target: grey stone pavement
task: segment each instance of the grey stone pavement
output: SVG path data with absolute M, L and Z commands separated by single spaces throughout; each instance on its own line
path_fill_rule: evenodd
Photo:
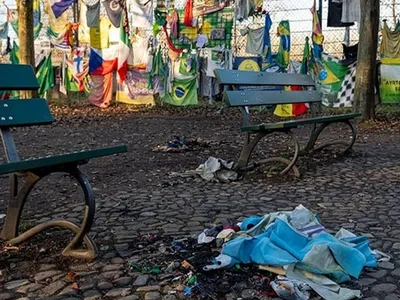
M 127 263 L 137 254 L 131 247 L 138 234 L 161 234 L 165 236 L 194 236 L 202 231 L 206 226 L 227 218 L 240 219 L 249 215 L 262 214 L 279 210 L 292 210 L 300 203 L 320 215 L 322 224 L 333 232 L 343 227 L 357 234 L 367 234 L 373 247 L 394 256 L 390 262 L 382 263 L 378 270 L 366 270 L 359 280 L 354 280 L 354 286 L 362 290 L 363 298 L 371 300 L 380 299 L 391 300 L 400 299 L 400 135 L 383 131 L 361 135 L 366 143 L 358 141 L 355 147 L 355 156 L 319 164 L 312 170 L 304 170 L 302 179 L 263 182 L 246 180 L 230 184 L 208 183 L 197 180 L 187 180 L 172 186 L 161 183 L 168 178 L 167 171 L 183 171 L 178 162 L 188 160 L 183 169 L 194 168 L 209 155 L 224 155 L 235 157 L 238 150 L 228 148 L 227 152 L 211 149 L 207 152 L 192 154 L 153 154 L 148 147 L 166 142 L 173 132 L 180 130 L 206 138 L 216 138 L 222 141 L 220 148 L 228 147 L 240 134 L 235 126 L 229 127 L 226 122 L 193 120 L 190 126 L 185 127 L 187 121 L 146 119 L 126 121 L 124 126 L 112 129 L 103 139 L 99 135 L 104 125 L 113 128 L 111 121 L 103 121 L 94 129 L 88 125 L 79 125 L 85 134 L 78 134 L 60 146 L 57 150 L 69 149 L 68 143 L 80 144 L 91 143 L 88 137 L 99 136 L 98 145 L 113 141 L 128 143 L 130 150 L 129 154 L 91 162 L 85 169 L 92 181 L 97 197 L 96 220 L 91 232 L 100 250 L 100 256 L 94 262 L 87 262 L 64 259 L 56 252 L 46 255 L 49 245 L 41 239 L 30 258 L 17 254 L 11 259 L 1 262 L 1 286 L 0 299 L 146 299 L 166 299 L 170 300 L 182 298 L 180 294 L 168 294 L 169 285 L 159 278 L 130 272 Z M 78 221 L 81 215 L 81 204 L 77 201 L 70 201 L 66 186 L 61 199 L 50 203 L 51 210 L 38 201 L 27 206 L 26 220 L 35 221 L 44 221 L 51 217 L 65 217 Z M 70 124 L 59 124 L 53 128 L 42 131 L 39 135 L 56 139 L 65 134 L 77 131 L 78 127 L 69 128 Z M 78 291 L 66 278 L 71 271 L 77 274 Z M 20 132 L 21 145 L 33 142 L 29 134 Z M 135 143 L 135 133 L 141 133 L 146 142 Z M 167 132 L 158 136 L 160 126 L 169 125 Z M 4 179 L 1 197 L 5 199 L 7 190 Z M 150 170 L 144 167 L 149 159 L 154 167 Z M 58 235 L 61 240 L 69 235 Z M 207 130 L 207 126 L 213 126 L 213 131 Z M 225 299 L 237 299 L 230 295 Z M 2 210 L 7 206 L 3 200 Z

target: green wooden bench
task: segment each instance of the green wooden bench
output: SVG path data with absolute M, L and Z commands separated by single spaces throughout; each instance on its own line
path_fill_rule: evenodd
M 320 105 L 322 101 L 318 91 L 316 89 L 314 80 L 309 75 L 242 71 L 218 69 L 214 71 L 220 85 L 224 87 L 224 97 L 230 107 L 238 107 L 241 109 L 243 118 L 243 125 L 240 130 L 245 133 L 245 141 L 238 161 L 236 165 L 236 171 L 244 171 L 252 169 L 262 164 L 272 162 L 279 162 L 287 165 L 280 173 L 281 175 L 293 170 L 296 176 L 300 175 L 298 168 L 295 165 L 301 152 L 299 142 L 297 137 L 291 130 L 303 125 L 312 125 L 311 133 L 308 142 L 304 148 L 302 153 L 316 149 L 315 145 L 318 138 L 322 131 L 328 126 L 333 123 L 346 123 L 350 128 L 352 133 L 350 142 L 338 142 L 345 145 L 344 152 L 348 152 L 352 147 L 356 138 L 356 129 L 351 121 L 361 115 L 356 113 L 326 116 L 317 116 L 316 113 L 315 105 Z M 299 103 L 309 103 L 311 108 L 312 117 L 271 123 L 251 124 L 249 107 L 256 106 L 273 106 L 281 104 L 296 104 Z M 295 152 L 291 160 L 281 157 L 273 157 L 249 164 L 250 157 L 255 147 L 261 139 L 267 135 L 276 132 L 280 132 L 288 134 L 294 140 Z M 298 91 L 286 91 L 282 88 L 286 86 L 302 86 L 304 90 Z M 331 143 L 317 147 L 320 149 L 335 144 Z
M 0 130 L 7 159 L 7 163 L 0 165 L 0 174 L 10 174 L 10 194 L 6 217 L 0 237 L 9 244 L 18 244 L 23 242 L 42 231 L 54 227 L 63 227 L 71 229 L 77 234 L 64 250 L 63 255 L 79 258 L 92 259 L 97 256 L 97 249 L 95 244 L 88 234 L 93 222 L 95 213 L 95 201 L 92 189 L 86 176 L 80 171 L 79 166 L 88 163 L 89 159 L 126 152 L 128 148 L 124 145 L 91 150 L 84 150 L 60 155 L 20 159 L 13 138 L 10 128 L 51 124 L 54 120 L 45 99 L 10 99 L 0 101 Z M 32 189 L 43 177 L 56 172 L 66 173 L 76 179 L 83 191 L 85 200 L 85 208 L 83 221 L 80 226 L 66 220 L 52 220 L 38 225 L 19 235 L 18 230 L 21 214 L 25 203 Z M 33 68 L 29 65 L 20 65 L 0 64 L 0 91 L 38 90 L 39 86 Z M 83 241 L 86 246 L 85 250 L 82 246 Z

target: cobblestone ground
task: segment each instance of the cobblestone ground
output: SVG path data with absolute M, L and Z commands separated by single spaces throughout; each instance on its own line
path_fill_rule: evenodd
M 183 236 L 199 234 L 207 225 L 228 218 L 240 219 L 248 215 L 261 214 L 279 210 L 293 210 L 299 203 L 320 214 L 323 224 L 334 232 L 342 227 L 370 237 L 373 247 L 393 255 L 392 261 L 381 264 L 379 270 L 367 270 L 354 285 L 362 290 L 365 299 L 400 299 L 400 209 L 399 205 L 400 185 L 400 135 L 386 131 L 363 133 L 355 146 L 355 155 L 333 160 L 316 159 L 313 168 L 300 161 L 303 177 L 298 180 L 255 179 L 247 178 L 243 181 L 229 184 L 211 183 L 190 179 L 180 181 L 168 178 L 168 172 L 194 169 L 210 155 L 232 159 L 238 154 L 241 141 L 237 119 L 164 117 L 137 117 L 133 115 L 114 119 L 101 119 L 86 123 L 73 121 L 61 122 L 52 127 L 19 130 L 17 134 L 18 146 L 26 157 L 34 151 L 37 155 L 83 148 L 86 144 L 91 147 L 121 143 L 128 144 L 130 153 L 92 161 L 84 168 L 91 180 L 97 197 L 96 220 L 91 232 L 100 250 L 99 258 L 90 263 L 63 258 L 59 254 L 71 235 L 56 231 L 41 236 L 24 245 L 17 251 L 3 249 L 0 262 L 1 272 L 1 286 L 0 299 L 131 299 L 178 299 L 179 295 L 169 294 L 160 277 L 143 275 L 129 271 L 127 264 L 137 253 L 134 243 L 137 234 L 161 234 L 165 236 Z M 62 177 L 57 177 L 40 184 L 25 208 L 22 226 L 47 220 L 52 217 L 64 217 L 76 221 L 80 220 L 82 208 L 74 185 Z M 216 140 L 218 144 L 207 149 L 184 153 L 153 153 L 150 149 L 171 139 L 176 134 Z M 7 180 L 2 177 L 0 213 L 6 210 Z M 67 273 L 72 271 L 77 274 L 78 291 L 67 278 Z

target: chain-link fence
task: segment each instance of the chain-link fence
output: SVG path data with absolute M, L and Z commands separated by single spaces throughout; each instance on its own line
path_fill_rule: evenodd
M 305 38 L 311 36 L 312 26 L 312 17 L 311 10 L 314 0 L 264 0 L 264 5 L 263 9 L 269 13 L 273 23 L 270 32 L 273 53 L 277 51 L 279 46 L 279 39 L 276 34 L 277 27 L 280 21 L 287 20 L 290 22 L 291 35 L 291 58 L 297 60 L 301 59 Z M 343 48 L 342 44 L 345 39 L 345 28 L 337 28 L 327 27 L 328 5 L 328 1 L 324 0 L 322 7 L 322 27 L 325 38 L 324 45 L 324 49 L 326 53 L 339 57 L 343 55 Z M 254 17 L 241 23 L 237 23 L 233 26 L 232 39 L 232 48 L 235 56 L 245 56 L 246 41 L 247 37 L 240 34 L 239 30 L 246 26 L 256 28 L 264 25 L 264 17 Z M 381 0 L 381 21 L 387 18 L 388 26 L 393 27 L 400 15 L 400 0 Z M 49 41 L 47 34 L 48 20 L 47 16 L 43 11 L 42 16 L 43 27 L 35 46 L 46 45 Z M 350 44 L 354 44 L 358 42 L 358 27 L 355 25 L 349 28 L 349 36 Z M 0 24 L 6 20 L 7 12 L 6 8 L 3 4 L 0 8 Z M 175 7 L 183 10 L 186 0 L 175 0 Z M 6 0 L 5 3 L 11 8 L 15 8 L 15 4 L 13 5 L 14 0 Z M 10 28 L 9 30 L 11 39 L 17 39 L 16 33 Z M 72 9 L 68 9 L 69 21 L 73 21 L 73 14 Z M 56 65 L 60 62 L 56 53 L 52 56 Z M 4 49 L 6 40 L 1 40 L 2 44 L 2 49 Z M 104 9 L 102 9 L 101 15 L 106 15 Z M 7 60 L 8 56 L 4 56 L 1 60 Z M 150 30 L 145 34 L 151 34 Z
M 306 36 L 311 37 L 312 27 L 312 17 L 311 8 L 315 0 L 268 0 L 264 2 L 264 8 L 270 15 L 273 23 L 270 33 L 273 53 L 277 51 L 279 46 L 279 39 L 276 34 L 276 30 L 280 21 L 287 20 L 290 22 L 291 36 L 291 59 L 301 59 Z M 328 11 L 328 1 L 324 0 L 322 7 L 322 28 L 324 36 L 324 51 L 329 54 L 341 58 L 343 54 L 343 47 L 342 45 L 345 41 L 345 36 L 346 28 L 341 28 L 327 27 Z M 393 28 L 397 21 L 400 15 L 400 1 L 396 0 L 381 0 L 380 15 L 381 22 L 386 19 L 389 26 Z M 234 44 L 233 48 L 236 55 L 245 55 L 246 36 L 241 36 L 238 29 L 249 25 L 255 28 L 264 25 L 264 18 L 260 17 L 256 17 L 241 24 L 237 24 L 234 34 Z M 359 26 L 355 25 L 349 28 L 349 41 L 351 45 L 356 44 L 359 38 L 358 27 Z

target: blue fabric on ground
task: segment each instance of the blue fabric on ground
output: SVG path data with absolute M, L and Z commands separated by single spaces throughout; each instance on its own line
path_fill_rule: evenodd
M 242 231 L 246 231 L 258 224 L 263 218 L 264 217 L 256 216 L 252 216 L 243 220 L 242 224 L 241 224 L 240 228 Z
M 371 251 L 370 246 L 369 239 L 365 236 L 357 236 L 359 237 L 341 239 L 344 241 L 350 243 L 355 244 L 355 248 L 359 250 L 364 255 L 366 259 L 366 263 L 365 266 L 368 267 L 373 268 L 377 268 L 378 266 L 376 259 L 376 258 Z
M 347 241 L 355 244 L 354 248 L 348 245 L 327 233 L 322 233 L 313 238 L 309 238 L 293 229 L 286 221 L 278 217 L 267 229 L 264 233 L 251 237 L 238 237 L 225 244 L 222 249 L 222 253 L 230 256 L 242 263 L 249 263 L 264 264 L 276 266 L 284 266 L 292 263 L 301 262 L 314 245 L 327 245 L 334 258 L 344 271 L 333 271 L 329 274 L 331 278 L 341 282 L 349 279 L 348 275 L 358 278 L 362 270 L 366 266 L 372 266 L 375 261 L 367 242 L 364 238 L 353 238 Z M 325 270 L 319 270 L 322 274 Z

